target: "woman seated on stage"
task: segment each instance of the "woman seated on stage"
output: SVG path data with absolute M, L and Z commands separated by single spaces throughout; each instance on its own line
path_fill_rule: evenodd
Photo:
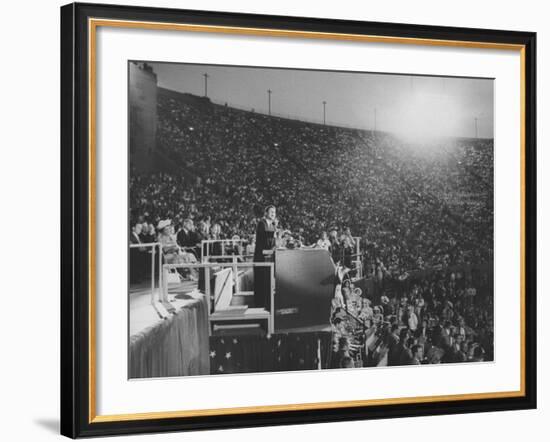
M 171 224 L 171 220 L 161 220 L 157 226 L 158 234 L 158 242 L 161 244 L 165 262 L 171 264 L 180 262 L 178 258 L 179 252 L 179 248 L 177 244 L 175 239 L 173 226 Z
M 184 264 L 188 263 L 193 264 L 198 262 L 194 254 L 184 251 L 178 246 L 175 235 L 174 228 L 171 223 L 171 220 L 167 219 L 168 220 L 161 220 L 157 227 L 159 233 L 158 238 L 158 242 L 161 244 L 164 262 L 168 264 Z M 197 269 L 192 269 L 178 268 L 178 272 L 184 276 L 188 276 L 192 280 L 197 280 Z

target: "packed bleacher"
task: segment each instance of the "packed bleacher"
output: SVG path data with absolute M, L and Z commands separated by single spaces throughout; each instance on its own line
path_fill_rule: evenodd
M 255 227 L 264 207 L 273 203 L 290 241 L 306 246 L 315 244 L 326 231 L 334 260 L 350 268 L 356 246 L 349 232 L 360 238 L 360 257 L 363 275 L 373 283 L 354 300 L 355 287 L 342 287 L 333 314 L 337 366 L 365 365 L 492 360 L 492 272 L 485 270 L 493 259 L 493 140 L 459 139 L 438 140 L 419 149 L 390 134 L 300 122 L 214 104 L 207 99 L 158 88 L 157 150 L 176 167 L 148 175 L 131 174 L 130 183 L 131 224 L 139 223 L 142 234 L 153 240 L 160 220 L 171 219 L 176 232 L 185 219 L 192 218 L 204 239 L 210 238 L 209 227 L 218 223 L 217 238 L 253 238 Z

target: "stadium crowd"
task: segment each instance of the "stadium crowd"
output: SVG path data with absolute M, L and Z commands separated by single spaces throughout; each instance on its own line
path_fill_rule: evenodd
M 362 365 L 375 365 L 385 358 L 388 364 L 492 359 L 492 284 L 486 274 L 467 278 L 462 270 L 493 262 L 492 140 L 455 139 L 439 141 L 418 149 L 389 134 L 308 123 L 274 117 L 215 104 L 205 99 L 158 88 L 157 149 L 178 167 L 181 173 L 130 174 L 130 201 L 132 225 L 146 241 L 155 239 L 160 222 L 170 218 L 174 236 L 191 219 L 199 239 L 240 237 L 252 241 L 255 227 L 264 207 L 273 203 L 277 208 L 285 234 L 285 245 L 326 247 L 340 264 L 351 268 L 359 236 L 363 275 L 375 282 L 372 296 L 353 297 L 358 288 L 342 287 L 338 305 L 334 306 L 333 325 L 339 330 L 335 350 L 340 367 L 354 365 L 359 357 Z M 372 352 L 354 352 L 357 326 Z

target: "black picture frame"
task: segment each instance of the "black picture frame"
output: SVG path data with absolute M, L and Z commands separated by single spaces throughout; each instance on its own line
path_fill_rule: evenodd
M 123 434 L 229 428 L 417 416 L 536 408 L 536 101 L 536 33 L 523 32 L 339 20 L 156 8 L 74 3 L 61 7 L 61 276 L 61 433 L 71 438 Z M 89 33 L 89 18 L 97 18 L 168 23 L 180 23 L 262 29 L 272 29 L 326 33 L 384 36 L 405 38 L 522 45 L 524 53 L 524 232 L 524 278 L 522 285 L 524 292 L 524 396 L 429 402 L 281 411 L 192 417 L 173 417 L 97 422 L 91 418 L 90 377 L 90 256 L 94 251 L 89 239 L 91 190 L 89 184 L 90 156 L 87 148 L 89 137 Z

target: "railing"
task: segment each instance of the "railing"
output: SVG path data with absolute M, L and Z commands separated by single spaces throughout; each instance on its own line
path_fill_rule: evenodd
M 247 258 L 253 255 L 246 255 L 242 253 L 237 254 L 225 255 L 226 249 L 225 245 L 228 243 L 233 247 L 237 244 L 241 253 L 243 249 L 243 244 L 248 241 L 240 239 L 239 240 L 227 239 L 223 239 L 221 240 L 203 240 L 201 243 L 201 259 L 202 263 L 209 263 L 211 259 L 227 261 L 230 260 L 232 265 L 232 274 L 234 287 L 237 287 L 238 279 L 238 268 L 237 264 L 240 257 L 243 261 Z M 210 245 L 218 244 L 219 242 L 221 249 L 221 255 L 210 255 Z M 225 267 L 228 267 L 227 262 Z
M 154 305 L 155 276 L 155 262 L 156 248 L 159 247 L 158 258 L 158 269 L 159 267 L 158 283 L 159 291 L 162 286 L 162 273 L 160 270 L 162 266 L 162 254 L 160 248 L 161 244 L 157 242 L 153 243 L 135 244 L 130 244 L 128 248 L 133 249 L 151 248 L 151 304 Z M 131 265 L 131 261 L 129 264 Z
M 239 257 L 244 258 L 252 256 L 241 253 L 237 254 L 226 255 L 226 243 L 235 246 L 237 243 L 242 252 L 244 243 L 249 242 L 246 240 L 221 239 L 219 240 L 201 240 L 201 261 L 204 263 L 208 263 L 210 259 L 234 259 Z M 219 242 L 221 249 L 221 255 L 214 255 L 210 254 L 211 245 L 217 244 Z

